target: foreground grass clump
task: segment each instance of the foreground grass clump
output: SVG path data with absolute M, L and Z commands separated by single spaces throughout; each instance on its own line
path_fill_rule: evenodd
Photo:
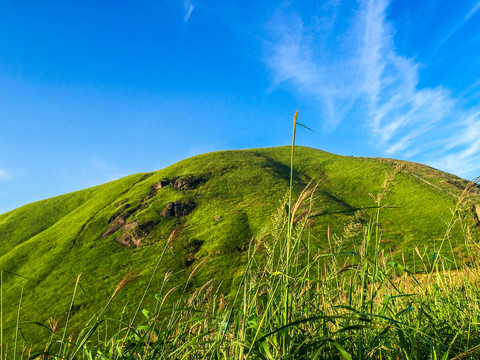
M 76 338 L 68 339 L 66 330 L 61 334 L 54 334 L 44 350 L 29 354 L 30 358 L 45 359 L 475 359 L 480 358 L 480 275 L 478 259 L 478 245 L 465 225 L 465 251 L 471 266 L 450 270 L 450 262 L 454 262 L 449 232 L 456 222 L 464 221 L 459 215 L 461 208 L 469 204 L 471 187 L 463 193 L 447 224 L 445 239 L 438 248 L 426 252 L 414 247 L 417 267 L 408 268 L 403 264 L 394 261 L 382 251 L 381 214 L 386 196 L 394 182 L 394 174 L 389 174 L 381 191 L 375 197 L 378 206 L 370 212 L 370 221 L 360 228 L 347 225 L 343 237 L 354 231 L 362 233 L 362 241 L 358 249 L 344 251 L 341 245 L 342 237 L 328 237 L 328 248 L 313 254 L 310 244 L 313 240 L 309 229 L 312 222 L 321 214 L 313 211 L 317 185 L 308 184 L 295 202 L 285 200 L 268 227 L 249 244 L 248 261 L 235 295 L 228 298 L 219 295 L 218 286 L 211 281 L 207 282 L 191 296 L 185 291 L 191 278 L 202 264 L 197 265 L 182 286 L 168 287 L 173 273 L 167 273 L 158 289 L 146 287 L 144 295 L 149 296 L 156 292 L 157 305 L 148 311 L 139 304 L 135 316 L 127 319 L 120 315 L 115 319 L 104 317 L 104 310 L 100 311 Z M 174 291 L 183 294 L 173 307 L 165 307 L 166 300 Z M 120 296 L 122 287 L 128 285 L 128 274 L 119 284 L 111 297 Z M 27 358 L 28 349 L 24 347 L 22 357 Z

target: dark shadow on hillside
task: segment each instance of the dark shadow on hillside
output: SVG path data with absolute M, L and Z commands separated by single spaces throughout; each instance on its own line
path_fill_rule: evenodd
M 266 162 L 266 163 L 263 167 L 269 170 L 272 170 L 275 174 L 279 178 L 288 182 L 290 179 L 290 167 L 282 163 L 269 158 L 264 155 L 257 152 L 251 152 L 251 154 L 258 158 L 260 158 Z M 294 181 L 305 186 L 311 178 L 304 174 L 295 170 L 294 166 L 293 173 L 293 177 Z

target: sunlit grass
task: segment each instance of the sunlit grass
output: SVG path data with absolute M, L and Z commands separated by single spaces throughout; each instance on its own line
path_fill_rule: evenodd
M 120 280 L 103 305 L 90 313 L 90 320 L 74 332 L 69 325 L 79 296 L 85 296 L 79 276 L 72 283 L 70 296 L 61 298 L 67 315 L 63 324 L 53 317 L 49 324 L 24 321 L 21 316 L 23 294 L 17 300 L 18 310 L 15 323 L 5 326 L 3 320 L 4 273 L 0 271 L 0 318 L 1 358 L 76 359 L 392 359 L 480 359 L 480 334 L 479 247 L 473 223 L 465 216 L 478 201 L 475 181 L 457 195 L 449 216 L 442 219 L 444 234 L 438 242 L 404 244 L 397 254 L 385 250 L 384 242 L 393 241 L 384 238 L 383 215 L 397 209 L 398 204 L 389 202 L 398 182 L 407 181 L 403 173 L 409 168 L 400 163 L 388 168 L 375 193 L 360 198 L 367 204 L 324 210 L 321 205 L 327 197 L 321 190 L 329 180 L 325 177 L 310 181 L 306 187 L 295 192 L 295 145 L 296 113 L 288 172 L 290 185 L 278 209 L 253 237 L 249 228 L 245 255 L 241 264 L 230 264 L 242 269 L 231 282 L 235 285 L 227 295 L 213 277 L 199 284 L 196 275 L 206 266 L 216 272 L 208 251 L 191 267 L 181 272 L 172 267 L 158 282 L 156 275 L 175 243 L 182 225 L 176 224 L 162 248 L 158 248 L 153 270 L 141 285 L 130 283 L 134 275 L 130 271 Z M 348 224 L 334 232 L 329 226 L 321 240 L 315 226 L 329 217 L 346 213 L 350 215 Z M 22 327 L 38 327 L 49 334 L 50 341 L 41 346 L 32 346 L 22 337 Z M 109 311 L 115 299 L 133 286 L 137 295 L 133 313 L 118 306 Z M 228 233 L 220 250 L 227 254 L 236 244 Z M 7 345 L 3 338 L 5 329 L 14 330 L 15 339 Z M 150 177 L 143 174 L 129 186 Z M 417 221 L 419 234 L 426 232 Z M 112 185 L 110 198 L 117 195 Z M 303 161 L 301 166 L 308 167 L 308 161 Z

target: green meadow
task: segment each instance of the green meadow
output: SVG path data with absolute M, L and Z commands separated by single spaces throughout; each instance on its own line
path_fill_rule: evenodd
M 1 325 L 1 359 L 432 359 L 480 359 L 480 294 L 478 288 L 479 223 L 480 203 L 478 184 L 419 164 L 390 159 L 341 156 L 310 148 L 287 146 L 274 148 L 214 152 L 189 158 L 159 171 L 132 175 L 100 186 L 33 203 L 0 215 Z

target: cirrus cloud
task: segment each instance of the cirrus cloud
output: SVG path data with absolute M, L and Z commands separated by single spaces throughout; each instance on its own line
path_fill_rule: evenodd
M 321 103 L 322 113 L 327 128 L 334 132 L 341 122 L 360 121 L 372 142 L 383 155 L 407 158 L 425 163 L 465 177 L 474 177 L 480 173 L 480 108 L 465 107 L 461 98 L 456 98 L 447 86 L 420 87 L 419 68 L 424 65 L 400 54 L 395 45 L 395 28 L 386 15 L 391 2 L 384 0 L 359 0 L 354 8 L 347 13 L 340 8 L 339 1 L 331 1 L 312 14 L 300 15 L 291 4 L 287 4 L 278 9 L 270 23 L 271 39 L 266 49 L 265 61 L 273 76 L 274 86 L 284 83 L 290 84 L 299 92 L 313 97 Z M 466 16 L 467 21 L 478 9 L 477 3 Z M 342 17 L 336 15 L 339 10 L 344 12 Z
M 0 167 L 0 181 L 5 181 L 10 179 L 11 177 L 11 176 L 10 172 L 4 169 L 1 169 Z

